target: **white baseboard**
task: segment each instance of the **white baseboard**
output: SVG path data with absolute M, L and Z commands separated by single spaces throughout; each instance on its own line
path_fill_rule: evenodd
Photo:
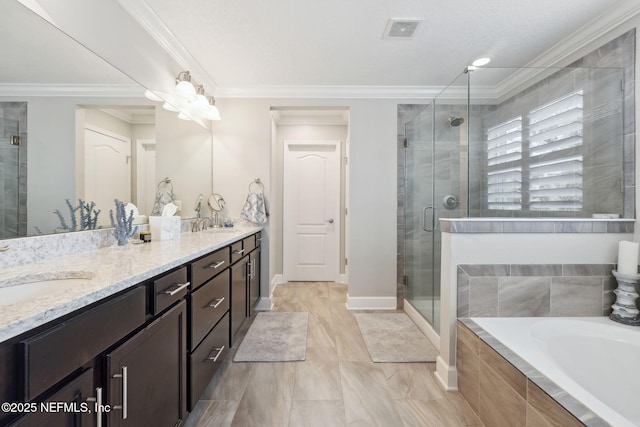
M 337 283 L 343 284 L 347 284 L 347 275 L 345 274 L 339 274 L 338 278 L 338 282 Z
M 431 324 L 405 299 L 404 302 L 404 310 L 405 312 L 425 335 L 434 346 L 440 351 L 440 338 L 437 332 L 433 328 Z
M 457 372 L 456 368 L 448 365 L 442 357 L 438 356 L 436 360 L 436 368 L 435 377 L 440 386 L 446 391 L 458 391 L 457 382 Z
M 286 283 L 282 274 L 275 274 L 269 285 L 269 296 L 271 297 L 276 286 L 281 283 Z
M 260 297 L 257 304 L 255 307 L 255 311 L 270 311 L 272 308 L 272 303 L 271 298 L 267 297 Z
M 397 297 L 351 297 L 347 295 L 347 300 L 346 307 L 350 310 L 395 310 L 397 306 Z

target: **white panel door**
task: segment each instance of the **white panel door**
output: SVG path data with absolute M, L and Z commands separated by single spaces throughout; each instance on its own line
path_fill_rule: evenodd
M 115 210 L 114 198 L 126 203 L 131 202 L 131 190 L 130 139 L 90 129 L 85 127 L 85 202 L 96 202 L 96 208 L 101 210 L 98 224 L 104 226 L 111 226 L 109 216 L 109 210 Z
M 285 142 L 284 199 L 284 275 L 288 281 L 337 281 L 339 272 L 340 217 L 339 213 L 340 199 L 340 141 L 304 142 L 290 142 Z

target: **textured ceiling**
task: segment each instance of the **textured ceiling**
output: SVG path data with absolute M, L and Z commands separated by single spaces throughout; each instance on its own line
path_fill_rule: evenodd
M 342 86 L 363 85 L 386 86 L 409 85 L 441 86 L 449 84 L 474 58 L 487 55 L 494 59 L 490 66 L 519 68 L 621 0 L 392 0 L 382 1 L 360 0 L 280 0 L 274 1 L 238 0 L 147 0 L 148 4 L 220 87 L 246 87 L 267 85 L 306 86 Z M 383 40 L 383 33 L 390 18 L 423 19 L 422 23 L 414 38 L 407 40 Z

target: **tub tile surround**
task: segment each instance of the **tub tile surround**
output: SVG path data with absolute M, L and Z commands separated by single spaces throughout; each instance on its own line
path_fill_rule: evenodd
M 635 219 L 590 219 L 586 218 L 578 219 L 542 219 L 492 218 L 440 218 L 440 227 L 442 232 L 455 233 L 634 233 Z
M 485 425 L 514 426 L 558 425 L 563 426 L 609 426 L 606 422 L 522 359 L 470 319 L 460 319 L 458 325 L 458 340 L 457 349 L 459 389 L 461 393 L 469 402 Z
M 457 309 L 458 317 L 489 317 L 602 316 L 608 315 L 615 300 L 613 292 L 617 285 L 611 271 L 615 268 L 615 264 L 533 264 L 529 265 L 517 264 L 496 264 L 492 265 L 459 265 L 457 269 L 458 296 Z
M 25 303 L 4 306 L 0 313 L 0 342 L 8 339 L 149 279 L 237 240 L 262 230 L 262 227 L 234 227 L 232 232 L 203 231 L 195 233 L 183 232 L 178 240 L 154 240 L 150 243 L 115 246 L 111 230 L 103 230 L 33 237 L 6 241 L 11 247 L 9 251 L 0 253 L 0 259 L 9 256 L 17 260 L 11 265 L 6 261 L 0 267 L 0 287 L 13 284 L 27 276 L 35 277 L 41 275 L 49 277 L 55 272 L 87 272 L 93 274 L 90 282 L 58 294 L 29 301 Z

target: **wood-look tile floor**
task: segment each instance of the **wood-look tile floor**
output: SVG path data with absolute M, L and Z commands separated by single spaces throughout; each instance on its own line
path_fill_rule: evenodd
M 346 309 L 347 286 L 334 283 L 318 282 L 291 282 L 277 286 L 273 296 L 274 312 L 309 312 L 306 361 L 297 362 L 261 363 L 233 363 L 233 349 L 211 382 L 186 422 L 187 427 L 204 426 L 208 427 L 235 426 L 241 427 L 368 426 L 401 427 L 483 426 L 464 399 L 458 392 L 443 392 L 434 379 L 435 363 L 372 363 L 353 313 Z

